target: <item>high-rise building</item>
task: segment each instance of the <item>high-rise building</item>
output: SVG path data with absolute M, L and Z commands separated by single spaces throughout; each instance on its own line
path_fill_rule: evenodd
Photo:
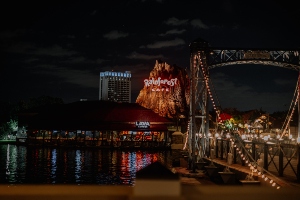
M 125 73 L 121 72 L 107 71 L 103 72 L 100 72 L 99 96 L 99 100 L 105 100 L 117 102 L 126 102 L 131 103 L 131 72 L 129 71 L 125 71 Z

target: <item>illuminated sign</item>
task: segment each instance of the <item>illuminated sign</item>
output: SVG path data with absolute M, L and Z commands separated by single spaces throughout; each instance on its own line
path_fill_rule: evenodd
M 153 79 L 144 79 L 145 86 L 149 87 L 149 86 L 153 85 L 158 86 L 164 85 L 173 86 L 177 84 L 177 80 L 179 79 L 176 78 L 168 80 L 169 79 L 161 79 L 161 77 L 156 78 L 158 79 L 151 78 Z
M 250 52 L 246 52 L 244 55 L 244 59 L 270 59 L 270 55 L 269 52 L 259 51 L 248 51 Z
M 141 121 L 143 122 L 138 121 L 136 122 L 135 123 L 137 128 L 150 128 L 150 122 L 144 121 L 146 122 Z
M 170 88 L 152 88 L 151 91 L 167 91 L 168 93 L 169 89 Z
M 176 85 L 178 80 L 177 78 L 171 79 L 161 79 L 161 77 L 156 78 L 158 79 L 150 78 L 152 79 L 144 79 L 144 83 L 146 87 L 153 86 L 152 91 L 169 91 L 169 87 L 172 87 Z

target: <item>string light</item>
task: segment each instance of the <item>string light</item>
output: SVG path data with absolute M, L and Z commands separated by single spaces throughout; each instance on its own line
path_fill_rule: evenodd
M 266 176 L 264 180 L 267 181 L 268 179 Z
M 297 96 L 294 102 L 293 100 L 292 103 L 294 103 L 294 105 L 292 109 L 291 113 L 288 118 L 287 122 L 284 129 L 283 130 L 281 135 L 279 139 L 282 139 L 282 136 L 286 133 L 289 126 L 289 124 L 292 119 L 292 117 L 296 107 L 297 107 L 297 103 L 299 99 L 299 92 L 298 90 L 299 86 L 298 86 L 300 83 L 299 84 L 300 73 L 299 76 L 296 89 L 297 91 Z
M 185 139 L 185 144 L 184 142 L 183 150 L 185 150 L 187 146 L 189 134 L 190 121 L 188 121 L 187 130 L 187 135 Z
M 217 107 L 215 104 L 215 102 L 213 98 L 213 97 L 209 84 L 209 78 L 206 72 L 206 69 L 205 69 L 200 57 L 198 57 L 199 61 L 199 63 L 201 66 L 201 68 L 203 76 L 206 89 L 207 93 L 208 91 L 208 96 L 209 96 L 212 103 L 213 108 L 216 112 L 218 116 Z
M 201 58 L 199 58 L 200 60 L 202 73 L 203 75 L 204 81 L 206 88 L 207 93 L 208 91 L 208 96 L 209 96 L 213 105 L 213 108 L 216 112 L 219 120 L 221 121 L 221 119 L 219 115 L 218 114 L 216 106 L 213 99 L 213 94 L 212 96 L 211 90 L 209 86 L 209 79 L 206 73 L 205 72 L 205 67 L 204 69 L 203 65 L 201 61 Z M 247 160 L 245 159 L 244 155 L 243 155 L 241 150 L 234 145 L 234 146 L 240 155 L 242 159 L 247 161 L 244 162 L 248 163 L 249 161 Z M 259 171 L 258 172 L 258 175 L 262 174 L 262 178 L 266 181 L 269 179 L 263 174 Z M 249 163 L 248 165 L 253 173 L 253 171 L 256 172 L 257 170 Z M 270 182 L 274 187 L 276 184 L 271 178 Z M 295 109 L 293 107 L 292 113 L 289 117 L 289 122 L 291 119 L 291 117 Z M 299 95 L 298 93 L 297 97 L 297 101 L 298 101 Z M 281 188 L 278 185 L 277 189 Z M 234 142 L 231 143 L 234 144 Z M 287 130 L 287 125 L 286 128 Z
M 264 175 L 262 172 L 258 171 L 258 173 L 256 174 L 261 175 L 261 178 L 265 181 L 271 180 L 268 182 L 272 185 L 271 186 L 275 187 L 277 185 L 274 181 L 274 180 L 271 179 Z M 280 189 L 280 185 L 279 187 L 278 185 L 276 189 Z

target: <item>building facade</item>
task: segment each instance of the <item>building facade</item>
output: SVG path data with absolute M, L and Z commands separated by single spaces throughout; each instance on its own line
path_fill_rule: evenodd
M 160 116 L 149 109 L 143 107 L 135 103 L 124 103 L 108 101 L 79 101 L 67 104 L 46 106 L 36 110 L 32 110 L 19 114 L 19 124 L 26 127 L 27 131 L 26 143 L 30 145 L 70 146 L 110 147 L 125 148 L 170 148 L 171 134 L 167 128 L 174 124 L 172 121 Z
M 120 72 L 108 71 L 104 71 L 106 72 L 100 72 L 99 94 L 99 100 L 111 101 L 116 102 L 125 102 L 130 103 L 131 101 L 131 73 L 130 71 Z

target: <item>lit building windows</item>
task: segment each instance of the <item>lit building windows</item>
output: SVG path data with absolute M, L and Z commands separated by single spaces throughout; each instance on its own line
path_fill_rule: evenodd
M 126 73 L 120 72 L 111 72 L 107 71 L 105 72 L 100 72 L 99 94 L 99 100 L 106 100 L 118 102 L 126 102 L 130 103 L 131 101 L 131 72 L 129 71 L 124 72 Z

